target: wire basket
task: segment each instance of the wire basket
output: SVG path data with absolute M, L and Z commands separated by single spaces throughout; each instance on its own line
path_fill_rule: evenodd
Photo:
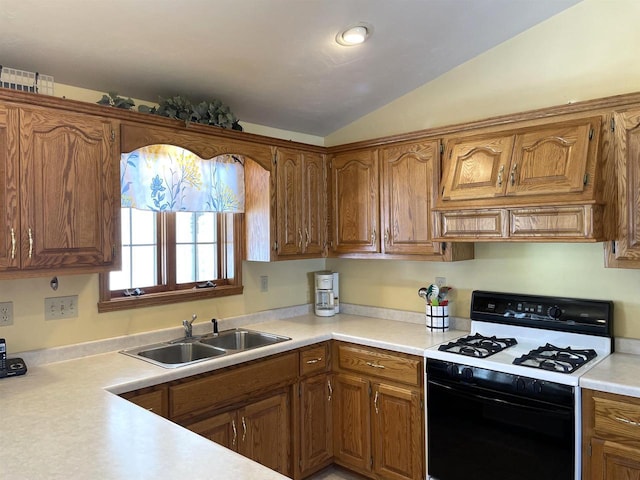
M 29 92 L 50 95 L 54 95 L 54 80 L 53 76 L 6 67 L 0 66 L 0 87 L 7 88 L 19 91 Z

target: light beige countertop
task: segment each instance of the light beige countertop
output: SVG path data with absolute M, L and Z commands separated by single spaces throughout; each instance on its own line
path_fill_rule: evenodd
M 25 354 L 29 369 L 27 375 L 0 380 L 0 406 L 3 444 L 0 450 L 0 478 L 13 480 L 60 479 L 162 479 L 186 478 L 190 480 L 218 478 L 222 479 L 265 480 L 287 478 L 121 398 L 116 394 L 204 372 L 282 352 L 332 338 L 421 356 L 426 348 L 467 333 L 463 331 L 429 333 L 423 323 L 410 323 L 344 314 L 326 318 L 307 315 L 247 325 L 243 327 L 289 336 L 293 340 L 245 352 L 212 359 L 185 367 L 166 369 L 115 351 L 47 364 L 30 363 Z M 221 322 L 220 329 L 237 326 Z M 208 327 L 202 324 L 197 327 L 201 330 Z M 117 348 L 130 347 L 130 343 Z
M 580 377 L 580 387 L 606 392 L 636 397 L 640 398 L 640 356 L 629 353 L 620 353 L 616 352 L 606 358 Z

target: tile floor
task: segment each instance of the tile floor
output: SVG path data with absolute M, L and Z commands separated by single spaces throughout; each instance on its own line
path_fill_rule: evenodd
M 331 466 L 314 475 L 307 480 L 363 480 L 366 478 L 348 471 L 336 466 Z

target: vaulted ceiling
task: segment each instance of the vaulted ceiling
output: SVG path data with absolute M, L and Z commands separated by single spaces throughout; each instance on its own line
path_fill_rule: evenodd
M 53 75 L 55 82 L 154 101 L 160 96 L 184 95 L 195 101 L 221 99 L 243 121 L 321 136 L 330 133 L 575 4 L 581 0 L 90 0 L 0 0 L 0 65 Z M 362 46 L 342 47 L 335 40 L 338 31 L 359 21 L 373 26 L 373 34 Z

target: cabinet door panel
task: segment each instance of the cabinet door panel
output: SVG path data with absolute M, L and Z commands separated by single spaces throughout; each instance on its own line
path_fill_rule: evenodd
M 373 392 L 372 435 L 374 466 L 374 470 L 386 479 L 393 480 L 418 480 L 422 478 L 423 462 L 424 454 L 422 421 L 419 391 L 382 384 L 373 384 Z
M 328 464 L 333 456 L 332 411 L 332 396 L 331 375 L 324 374 L 314 376 L 301 382 L 301 412 L 302 430 L 300 442 L 301 456 L 301 475 L 305 476 Z
M 640 480 L 640 451 L 634 448 L 628 447 L 617 443 L 596 438 L 592 438 L 591 475 L 590 480 Z
M 290 469 L 291 430 L 289 410 L 288 393 L 282 393 L 254 403 L 247 406 L 240 410 L 238 415 L 242 432 L 238 452 L 264 465 L 285 475 L 289 475 Z
M 370 470 L 371 448 L 370 440 L 369 399 L 369 382 L 364 379 L 349 375 L 339 374 L 334 377 L 334 408 L 333 412 L 334 424 L 334 455 L 339 464 L 363 470 Z
M 333 251 L 339 253 L 380 252 L 378 239 L 379 231 L 379 179 L 376 153 L 371 151 L 360 151 L 336 155 L 332 161 L 332 175 Z
M 432 164 L 437 160 L 438 142 L 429 142 L 395 146 L 386 148 L 381 151 L 381 157 L 383 172 L 383 207 L 382 211 L 383 245 L 384 253 L 411 254 L 427 254 L 440 253 L 438 244 L 431 242 L 430 221 L 430 209 L 432 205 L 435 184 Z
M 301 155 L 296 151 L 284 149 L 279 149 L 276 169 L 277 179 L 277 231 L 278 255 L 294 255 L 302 251 L 302 246 L 301 203 L 302 197 L 301 193 L 300 176 L 302 161 Z
M 19 116 L 17 108 L 0 105 L 0 271 L 19 267 L 20 245 L 20 222 L 18 189 L 19 175 Z
M 635 268 L 640 268 L 640 110 L 614 114 L 615 128 L 614 147 L 618 187 L 618 229 L 614 248 L 609 244 L 605 244 L 606 250 L 606 265 L 610 267 Z
M 447 145 L 444 181 L 443 185 L 442 200 L 461 200 L 491 198 L 503 195 L 507 184 L 508 167 L 513 148 L 514 136 L 487 137 L 451 140 Z
M 304 158 L 302 175 L 303 189 L 303 213 L 302 218 L 304 241 L 303 239 L 304 253 L 321 255 L 324 251 L 326 233 L 325 192 L 324 161 L 322 155 L 318 154 L 304 153 Z
M 185 426 L 190 430 L 212 441 L 232 450 L 237 450 L 238 438 L 238 425 L 236 411 L 219 414 L 190 425 Z
M 575 124 L 558 125 L 517 135 L 515 141 L 506 193 L 508 195 L 531 195 L 573 193 L 585 191 L 585 175 L 590 174 L 593 182 L 593 169 L 590 173 L 587 169 L 590 150 L 596 149 L 599 132 L 599 120 L 592 119 Z
M 117 129 L 110 120 L 65 112 L 42 109 L 23 109 L 21 113 L 20 127 L 22 220 L 22 268 L 37 268 L 62 265 L 91 266 L 107 265 L 112 262 L 115 236 L 115 222 L 119 221 L 119 208 L 114 208 L 118 189 L 117 154 L 113 137 Z

